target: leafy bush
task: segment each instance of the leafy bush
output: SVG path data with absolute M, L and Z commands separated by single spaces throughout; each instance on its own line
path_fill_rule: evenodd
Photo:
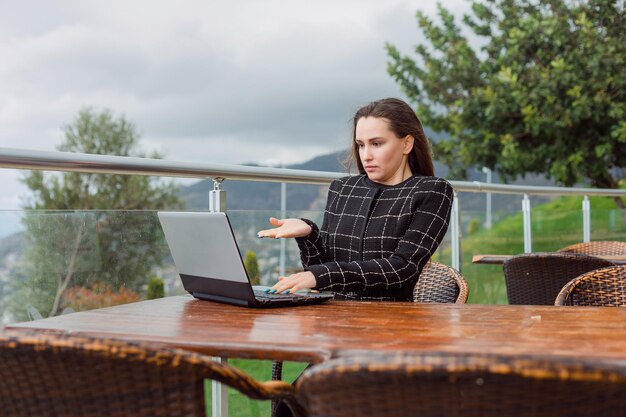
M 257 258 L 256 253 L 252 251 L 246 252 L 244 262 L 245 268 L 252 284 L 253 285 L 260 285 L 260 271 Z
M 468 225 L 467 230 L 468 235 L 470 235 L 474 234 L 480 230 L 480 225 L 478 220 L 474 218 L 474 219 L 471 220 Z
M 76 286 L 69 289 L 65 292 L 64 297 L 63 308 L 69 307 L 76 311 L 90 310 L 110 306 L 134 302 L 142 300 L 139 294 L 122 286 L 117 290 L 113 289 L 110 284 L 99 282 L 95 282 L 91 288 Z
M 152 277 L 147 286 L 146 299 L 153 299 L 162 298 L 165 296 L 164 285 L 164 281 L 160 278 L 155 276 Z

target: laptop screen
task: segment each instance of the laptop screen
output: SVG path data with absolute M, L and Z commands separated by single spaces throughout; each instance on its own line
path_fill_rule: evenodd
M 229 223 L 225 213 L 217 212 L 159 212 L 158 215 L 169 247 L 179 274 L 200 277 L 250 284 L 235 240 Z

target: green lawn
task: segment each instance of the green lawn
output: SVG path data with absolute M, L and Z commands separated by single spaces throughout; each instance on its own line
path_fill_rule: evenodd
M 271 401 L 260 401 L 252 400 L 241 394 L 237 390 L 229 389 L 229 416 L 234 417 L 269 417 L 270 413 Z M 271 380 L 271 361 L 235 359 L 229 359 L 228 363 L 244 371 L 249 374 L 258 381 L 264 381 Z M 285 362 L 283 365 L 283 380 L 293 382 L 306 366 L 306 363 Z M 205 386 L 207 410 L 207 416 L 211 416 L 211 381 L 206 381 Z

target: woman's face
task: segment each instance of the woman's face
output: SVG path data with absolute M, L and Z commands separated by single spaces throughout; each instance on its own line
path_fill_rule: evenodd
M 360 160 L 369 178 L 378 183 L 389 185 L 394 185 L 403 181 L 412 174 L 408 165 L 408 155 L 411 151 L 414 139 L 410 135 L 400 139 L 389 128 L 388 120 L 383 118 L 363 117 L 357 121 L 355 132 L 355 141 L 358 148 Z

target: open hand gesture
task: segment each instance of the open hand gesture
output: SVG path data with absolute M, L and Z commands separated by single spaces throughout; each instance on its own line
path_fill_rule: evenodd
M 284 238 L 289 238 L 306 237 L 311 233 L 312 229 L 307 223 L 300 219 L 293 218 L 283 219 L 277 219 L 273 217 L 270 217 L 269 222 L 274 228 L 272 229 L 262 230 L 257 233 L 257 237 Z

